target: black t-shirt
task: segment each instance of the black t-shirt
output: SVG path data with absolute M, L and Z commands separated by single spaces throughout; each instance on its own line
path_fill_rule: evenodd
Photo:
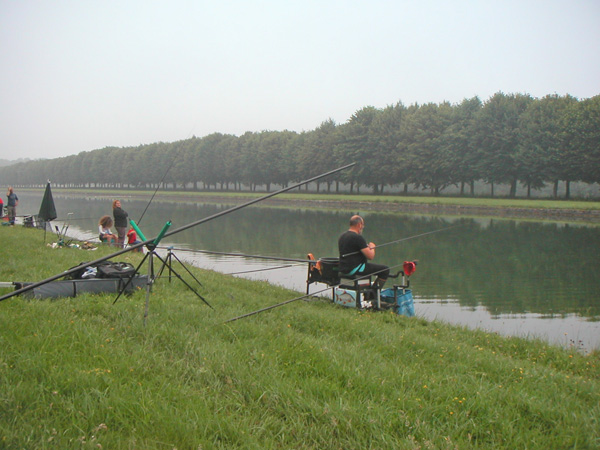
M 369 246 L 363 236 L 357 233 L 348 230 L 339 237 L 338 244 L 340 259 L 340 264 L 339 269 L 340 273 L 350 273 L 355 268 L 361 264 L 366 263 L 367 259 L 364 255 L 361 250 Z

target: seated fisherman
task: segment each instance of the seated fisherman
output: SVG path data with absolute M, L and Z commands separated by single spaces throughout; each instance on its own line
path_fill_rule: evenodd
M 378 276 L 372 286 L 381 289 L 389 276 L 389 267 L 384 265 L 367 262 L 375 258 L 375 243 L 367 243 L 362 234 L 364 227 L 364 221 L 362 217 L 358 215 L 353 215 L 350 220 L 350 228 L 340 236 L 338 241 L 339 255 L 339 271 L 341 276 L 349 275 L 367 276 L 372 274 Z

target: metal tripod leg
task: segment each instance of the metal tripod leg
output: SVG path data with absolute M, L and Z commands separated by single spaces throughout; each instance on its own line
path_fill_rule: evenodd
M 123 287 L 119 292 L 117 296 L 113 302 L 113 306 L 116 303 L 122 294 L 127 288 L 131 283 L 133 279 L 138 272 L 140 268 L 152 252 L 148 252 L 144 257 L 140 263 L 136 268 L 135 272 L 132 276 L 128 277 L 127 281 Z
M 214 309 L 193 287 L 188 283 L 171 267 L 170 266 L 170 271 L 181 281 L 199 298 L 208 306 L 212 309 Z M 162 261 L 164 265 L 167 265 L 166 261 L 161 258 L 158 254 L 154 255 L 160 260 Z
M 159 271 L 158 270 L 157 278 L 161 277 L 165 267 L 169 267 L 169 273 L 168 280 L 169 278 L 169 283 L 171 282 L 172 274 L 172 258 L 173 254 L 172 251 L 172 247 L 168 247 L 168 252 L 166 257 L 166 261 L 164 261 Z
M 172 247 L 169 247 L 167 257 L 166 255 L 166 260 L 163 264 L 156 278 L 160 278 L 164 270 L 165 266 L 168 266 L 169 270 L 169 282 L 171 282 L 172 274 L 173 271 L 172 266 L 172 259 L 175 258 L 191 277 L 197 282 L 200 287 L 202 284 L 194 275 L 177 256 L 176 254 L 172 252 Z
M 152 285 L 154 281 L 154 272 L 153 261 L 154 251 L 148 253 L 149 257 L 148 258 L 149 262 L 148 265 L 148 278 L 146 288 L 146 298 L 144 314 L 144 318 L 143 321 L 145 327 L 149 311 L 149 302 L 151 290 Z

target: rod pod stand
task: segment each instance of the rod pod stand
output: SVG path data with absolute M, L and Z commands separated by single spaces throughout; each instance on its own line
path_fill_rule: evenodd
M 156 248 L 171 225 L 169 220 L 163 227 L 160 233 L 153 241 L 146 245 L 148 251 L 136 269 L 136 274 L 147 259 L 148 259 L 148 271 L 146 289 L 146 298 L 144 314 L 144 325 L 145 327 L 149 311 L 149 302 L 152 286 L 158 277 L 159 276 L 155 276 L 154 265 L 154 257 L 158 258 L 163 264 L 159 274 L 160 275 L 165 266 L 169 266 L 169 273 L 174 275 L 178 278 L 204 302 L 212 309 L 215 309 L 191 286 L 172 268 L 172 264 L 168 261 L 160 257 L 156 252 Z M 117 302 L 121 295 L 131 282 L 131 278 L 130 278 L 114 300 L 113 305 Z
M 167 249 L 167 255 L 164 261 L 161 257 L 161 261 L 163 261 L 163 264 L 156 277 L 157 278 L 161 277 L 166 266 L 169 271 L 168 278 L 170 284 L 171 282 L 173 273 L 177 276 L 172 266 L 173 262 L 173 258 L 177 261 L 196 282 L 200 287 L 202 284 L 189 270 L 185 265 L 177 256 L 173 251 L 173 246 L 169 246 Z M 201 298 L 202 298 L 199 294 L 195 293 Z

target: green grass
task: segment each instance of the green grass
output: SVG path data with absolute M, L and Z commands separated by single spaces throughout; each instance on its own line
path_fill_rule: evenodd
M 0 448 L 13 449 L 380 449 L 501 449 L 597 448 L 600 444 L 600 354 L 586 355 L 537 342 L 511 338 L 388 313 L 371 313 L 337 307 L 325 301 L 302 301 L 224 325 L 225 320 L 299 295 L 294 292 L 263 283 L 238 279 L 208 271 L 194 270 L 203 285 L 199 292 L 216 308 L 212 311 L 178 281 L 158 280 L 151 295 L 146 326 L 143 320 L 145 293 L 139 292 L 112 305 L 113 295 L 89 296 L 51 301 L 32 301 L 16 297 L 0 302 Z M 38 280 L 110 251 L 105 247 L 94 252 L 72 249 L 51 249 L 43 244 L 43 233 L 21 227 L 0 227 L 0 281 Z M 128 254 L 117 259 L 137 262 L 140 255 Z

